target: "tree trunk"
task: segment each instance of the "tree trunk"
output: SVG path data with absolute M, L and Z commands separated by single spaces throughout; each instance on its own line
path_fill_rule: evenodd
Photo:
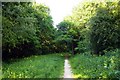
M 74 56 L 74 46 L 72 41 L 72 53 Z

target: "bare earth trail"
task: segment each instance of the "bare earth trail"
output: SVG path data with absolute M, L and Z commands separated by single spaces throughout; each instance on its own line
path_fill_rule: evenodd
M 71 67 L 69 63 L 68 59 L 65 59 L 64 68 L 64 78 L 73 78 L 73 73 L 72 75 Z

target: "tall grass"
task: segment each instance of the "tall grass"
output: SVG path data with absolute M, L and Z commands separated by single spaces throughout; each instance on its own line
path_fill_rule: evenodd
M 117 50 L 106 52 L 107 53 L 103 56 L 95 56 L 95 55 L 93 56 L 91 55 L 87 52 L 83 54 L 78 54 L 75 56 L 70 58 L 70 64 L 71 64 L 75 79 L 76 78 L 119 78 L 120 80 L 120 50 L 116 49 Z
M 0 63 L 0 80 L 2 79 L 2 65 Z
M 2 70 L 3 74 L 3 78 L 58 78 L 62 76 L 64 71 L 63 72 L 64 68 L 64 57 L 63 59 L 62 54 L 47 54 L 49 55 L 45 55 L 35 56 L 27 57 L 23 59 L 16 60 L 9 63 L 4 63 L 3 61 L 3 68 Z

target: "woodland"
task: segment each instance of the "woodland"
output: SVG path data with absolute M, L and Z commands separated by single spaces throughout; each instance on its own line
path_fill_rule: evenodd
M 104 0 L 103 2 L 85 2 L 74 7 L 71 15 L 66 16 L 63 21 L 62 21 L 55 27 L 53 24 L 52 16 L 50 14 L 50 8 L 43 4 L 37 4 L 34 2 L 3 2 L 2 5 L 2 66 L 1 71 L 2 69 L 2 74 L 1 78 L 62 78 L 64 71 L 64 60 L 67 56 L 68 58 L 75 78 L 92 78 L 103 79 L 101 78 L 110 79 L 115 78 L 120 80 L 120 2 L 117 0 L 113 2 L 108 2 Z

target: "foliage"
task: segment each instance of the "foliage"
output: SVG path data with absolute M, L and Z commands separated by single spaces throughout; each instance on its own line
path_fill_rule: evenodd
M 70 50 L 69 47 L 71 43 L 71 36 L 70 35 L 68 35 L 68 31 L 70 27 L 71 27 L 73 24 L 67 21 L 63 21 L 61 22 L 57 25 L 58 30 L 57 29 L 55 34 L 55 39 L 54 40 L 55 43 L 59 44 L 57 46 L 61 45 L 60 49 L 61 48 L 61 51 L 69 51 Z M 62 45 L 61 44 L 62 44 Z M 64 49 L 63 48 L 64 48 Z
M 54 28 L 52 18 L 50 14 L 50 9 L 46 6 L 45 5 L 28 2 L 16 2 L 12 3 L 8 2 L 3 2 L 2 5 L 2 24 L 3 28 L 2 33 L 3 33 L 2 42 L 3 42 L 2 46 L 3 52 L 2 57 L 4 61 L 8 59 L 9 63 L 3 62 L 3 78 L 56 78 L 61 77 L 62 74 L 63 76 L 63 63 L 64 61 L 62 57 L 64 56 L 69 57 L 71 56 L 70 61 L 75 77 L 82 78 L 120 78 L 120 64 L 119 66 L 120 61 L 119 56 L 120 58 L 120 50 L 115 48 L 120 48 L 120 2 L 117 0 L 114 1 L 116 2 L 107 2 L 103 0 L 103 2 L 100 1 L 93 3 L 86 2 L 81 4 L 81 3 L 73 9 L 72 15 L 68 16 L 65 17 L 63 21 L 62 21 L 57 25 L 57 29 Z M 37 54 L 41 54 L 56 53 L 54 52 L 58 52 L 60 53 L 58 54 L 54 54 L 44 55 L 38 56 Z M 70 53 L 77 54 L 73 57 L 68 53 Z M 98 54 L 99 55 L 100 54 L 104 56 L 97 56 L 92 53 Z M 61 54 L 60 52 L 67 52 L 67 54 Z M 24 57 L 23 59 L 14 59 L 15 58 L 19 58 L 20 57 Z M 25 58 L 25 56 L 30 56 L 32 57 L 27 57 Z M 34 54 L 37 56 L 32 56 L 30 55 L 35 55 Z M 76 53 L 81 53 L 83 54 L 78 54 Z
M 65 17 L 64 20 L 57 25 L 57 29 L 54 28 L 53 25 L 52 17 L 50 15 L 50 9 L 46 6 L 41 4 L 39 5 L 35 3 L 25 2 L 6 3 L 6 2 L 3 3 L 2 14 L 3 14 L 2 18 L 3 30 L 3 46 L 2 44 L 3 50 L 3 58 L 14 57 L 29 56 L 38 53 L 38 54 L 42 54 L 51 52 L 67 52 L 65 51 L 72 52 L 74 54 L 81 52 L 81 53 L 87 51 L 91 50 L 92 53 L 99 54 L 104 54 L 102 50 L 109 50 L 115 48 L 119 48 L 120 46 L 120 42 L 119 40 L 120 36 L 119 17 L 120 19 L 119 8 L 119 3 L 120 2 L 117 1 L 113 2 L 106 2 L 90 3 L 86 2 L 82 4 L 80 4 L 73 9 L 72 15 L 68 16 Z
M 71 50 L 73 54 L 76 54 L 76 50 L 75 49 L 77 45 L 78 39 L 79 41 L 79 35 L 80 37 L 79 32 L 80 31 L 76 29 L 75 24 L 69 21 L 65 20 L 61 22 L 57 25 L 59 34 L 58 38 L 57 36 L 55 40 L 59 42 L 61 42 L 65 44 L 66 44 L 66 45 L 68 49 L 66 50 L 70 52 Z
M 108 53 L 104 56 L 93 56 L 88 53 L 90 52 L 87 52 L 83 54 L 78 54 L 73 57 L 70 58 L 70 64 L 71 64 L 74 75 L 74 77 L 79 78 L 111 78 L 109 79 L 114 78 L 118 78 L 119 80 L 120 76 L 120 70 L 119 66 L 120 68 L 119 62 L 120 64 L 120 58 L 119 60 L 120 54 L 119 55 L 120 51 L 120 50 L 117 49 L 113 51 L 105 52 Z
M 103 50 L 108 50 L 116 48 L 119 48 L 120 45 L 119 44 L 120 29 L 119 24 L 119 2 L 117 1 L 113 2 L 109 2 L 103 1 L 105 2 L 98 2 L 100 1 L 93 3 L 87 2 L 83 2 L 85 3 L 80 4 L 73 9 L 72 15 L 68 16 L 66 16 L 63 22 L 61 22 L 62 24 L 65 20 L 66 21 L 70 22 L 74 24 L 66 33 L 70 33 L 71 36 L 76 37 L 78 38 L 75 38 L 76 41 L 72 43 L 76 45 L 74 48 L 77 52 L 82 52 L 80 53 L 91 50 L 92 53 L 99 54 L 104 54 Z M 67 26 L 66 24 L 65 26 Z M 64 35 L 66 35 L 65 33 Z
M 88 24 L 90 18 L 95 14 L 95 10 L 96 10 L 98 4 L 96 3 L 82 3 L 84 4 L 80 4 L 73 9 L 72 15 L 68 16 L 65 17 L 63 22 L 60 23 L 64 24 L 62 23 L 67 22 L 74 24 L 73 25 L 69 27 L 68 25 L 63 25 L 66 26 L 68 29 L 66 33 L 68 34 L 64 34 L 62 35 L 67 36 L 69 37 L 71 41 L 70 40 L 71 44 L 70 42 L 71 45 L 69 45 L 73 48 L 70 48 L 74 54 L 80 52 L 82 53 L 83 52 L 87 50 L 90 42 L 88 38 L 89 34 L 88 36 L 89 33 Z M 62 24 L 61 26 L 63 27 Z M 59 28 L 58 29 L 59 31 Z
M 106 49 L 107 49 L 111 50 L 110 49 L 119 47 L 118 42 L 119 44 L 120 29 L 118 21 L 120 18 L 118 16 L 120 15 L 116 13 L 118 13 L 118 8 L 119 6 L 117 2 L 107 2 L 104 6 L 102 3 L 102 6 L 98 8 L 97 7 L 96 14 L 96 15 L 91 18 L 90 21 L 90 38 L 91 48 L 93 52 L 93 53 L 100 54 L 105 54 L 103 53 L 99 53 L 101 52 Z
M 60 55 L 62 55 L 62 53 L 60 54 L 50 54 L 46 55 L 36 56 L 27 57 L 23 59 L 18 59 L 10 61 L 8 62 L 10 63 L 3 63 L 3 78 L 58 78 L 62 77 L 64 68 L 63 65 L 64 67 L 64 58 Z
M 2 79 L 2 65 L 0 65 L 0 79 Z
M 2 5 L 3 5 L 2 12 L 2 16 L 3 34 L 3 46 L 2 44 L 3 50 L 3 59 L 6 58 L 15 57 L 28 56 L 33 54 L 39 52 L 39 54 L 44 53 L 45 51 L 49 52 L 50 50 L 48 46 L 51 46 L 51 42 L 53 35 L 53 31 L 54 29 L 52 23 L 52 19 L 49 12 L 50 11 L 49 8 L 44 5 L 40 4 L 41 5 L 36 5 L 35 3 L 27 2 L 17 2 L 13 3 L 7 2 L 3 2 Z

